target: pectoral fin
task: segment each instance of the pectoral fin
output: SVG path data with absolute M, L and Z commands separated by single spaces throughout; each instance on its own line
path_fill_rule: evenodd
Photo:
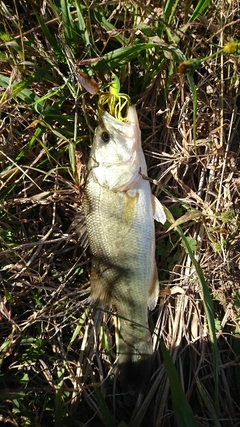
M 152 284 L 149 290 L 148 305 L 149 309 L 152 310 L 154 309 L 157 303 L 158 298 L 159 294 L 159 283 L 157 269 L 156 264 L 155 264 L 153 277 L 152 280 Z
M 136 190 L 135 189 L 131 190 L 131 189 L 126 192 L 126 196 L 124 198 L 123 208 L 122 212 L 122 216 L 121 220 L 123 229 L 126 235 L 128 233 L 132 226 L 133 222 L 135 218 L 137 205 L 138 198 L 138 194 Z
M 152 196 L 152 200 L 153 214 L 153 218 L 157 221 L 162 223 L 163 225 L 166 221 L 166 216 L 162 205 L 158 199 L 153 195 Z

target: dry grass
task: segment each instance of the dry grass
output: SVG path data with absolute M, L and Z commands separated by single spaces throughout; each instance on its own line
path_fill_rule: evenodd
M 87 53 L 85 45 L 78 35 L 77 45 L 70 45 L 58 3 L 38 5 L 30 1 L 21 0 L 8 5 L 9 17 L 1 2 L 1 45 L 0 164 L 0 240 L 1 244 L 0 261 L 1 298 L 0 365 L 0 422 L 7 426 L 118 426 L 173 426 L 178 424 L 170 391 L 169 379 L 160 349 L 160 339 L 164 342 L 176 367 L 183 390 L 195 416 L 198 426 L 237 426 L 240 422 L 239 393 L 240 239 L 239 216 L 240 207 L 239 118 L 239 71 L 238 56 L 221 54 L 203 63 L 194 76 L 197 92 L 196 147 L 193 135 L 193 107 L 192 94 L 186 78 L 177 74 L 177 62 L 170 48 L 175 45 L 186 56 L 200 59 L 213 53 L 231 39 L 239 39 L 238 4 L 226 2 L 212 4 L 191 24 L 184 28 L 192 11 L 191 6 L 176 4 L 176 9 L 168 25 L 163 25 L 164 4 L 160 10 L 158 2 L 150 2 L 144 7 L 127 1 L 128 9 L 119 4 L 107 5 L 91 4 L 91 13 L 83 10 L 91 40 L 103 54 L 114 51 L 125 37 L 130 46 L 136 41 L 137 25 L 145 23 L 151 30 L 150 34 L 141 33 L 142 42 L 158 36 L 160 45 L 166 44 L 166 51 L 145 52 L 133 58 L 130 65 L 112 69 L 121 75 L 122 91 L 128 92 L 137 106 L 150 177 L 154 180 L 153 192 L 166 205 L 180 225 L 204 274 L 213 302 L 218 354 L 214 354 L 207 321 L 202 287 L 191 259 L 176 228 L 157 226 L 157 257 L 161 289 L 158 307 L 149 319 L 155 351 L 152 380 L 147 394 L 142 401 L 135 394 L 124 396 L 121 391 L 115 364 L 115 313 L 95 311 L 89 304 L 89 281 L 90 255 L 72 224 L 81 207 L 85 168 L 92 128 L 96 126 L 96 99 L 83 92 L 71 76 L 73 69 L 71 49 L 79 60 Z M 60 52 L 50 43 L 35 16 L 40 16 L 59 43 Z M 93 66 L 95 78 L 104 84 L 110 73 L 98 63 Z M 99 17 L 106 16 L 117 30 L 105 28 Z M 218 386 L 213 378 L 217 359 L 219 366 Z M 40 98 L 60 86 L 54 95 L 40 102 Z M 71 13 L 76 22 L 76 3 L 72 2 Z M 16 82 L 23 84 L 28 79 L 26 85 L 17 91 Z M 216 401 L 216 387 L 219 394 L 219 414 Z M 39 70 L 39 78 L 34 75 Z

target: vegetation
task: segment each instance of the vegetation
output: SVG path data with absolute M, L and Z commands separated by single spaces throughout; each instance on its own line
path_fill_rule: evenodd
M 238 63 L 239 15 L 238 2 L 201 0 L 194 2 L 180 2 L 176 0 L 139 2 L 56 0 L 38 2 L 33 0 L 0 1 L 0 243 L 1 289 L 0 312 L 0 422 L 2 426 L 41 427 L 84 426 L 105 427 L 238 426 L 240 421 L 240 370 L 239 366 L 240 342 L 240 315 L 239 138 L 239 70 Z M 108 90 L 112 72 L 120 79 L 122 93 L 128 94 L 137 109 L 153 192 L 166 207 L 168 221 L 164 227 L 156 225 L 157 257 L 161 287 L 159 305 L 149 318 L 155 352 L 151 383 L 144 398 L 133 393 L 123 395 L 118 378 L 115 348 L 117 336 L 114 311 L 95 311 L 89 303 L 90 286 L 89 282 L 90 256 L 77 216 L 81 211 L 84 180 L 89 148 L 98 119 L 97 108 L 99 94 Z

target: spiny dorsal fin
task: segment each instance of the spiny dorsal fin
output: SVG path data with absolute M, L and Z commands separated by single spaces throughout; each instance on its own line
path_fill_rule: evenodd
M 71 225 L 71 229 L 75 231 L 73 232 L 76 232 L 78 236 L 78 240 L 83 249 L 86 251 L 89 245 L 88 235 L 87 230 L 85 216 L 83 211 L 80 211 L 75 217 Z

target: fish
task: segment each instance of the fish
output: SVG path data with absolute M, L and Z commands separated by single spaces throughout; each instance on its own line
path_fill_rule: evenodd
M 156 306 L 159 294 L 159 284 L 157 268 L 155 258 L 155 220 L 164 224 L 166 220 L 165 212 L 159 200 L 152 194 L 149 181 L 142 177 L 147 175 L 147 167 L 141 143 L 141 133 L 136 108 L 130 104 L 125 122 L 118 120 L 105 110 L 96 129 L 87 167 L 87 175 L 83 200 L 83 206 L 92 259 L 90 278 L 92 303 L 99 308 L 115 305 L 120 322 L 118 360 L 121 383 L 124 390 L 135 388 L 140 389 L 148 379 L 151 372 L 152 351 L 152 341 L 148 323 L 148 309 L 153 310 Z

